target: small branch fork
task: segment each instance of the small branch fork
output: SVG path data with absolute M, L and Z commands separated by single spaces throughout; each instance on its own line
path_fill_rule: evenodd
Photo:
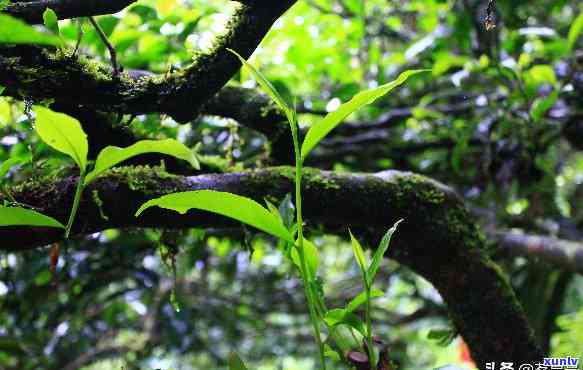
M 115 49 L 108 39 L 107 36 L 101 27 L 94 18 L 93 16 L 88 17 L 90 22 L 95 29 L 99 36 L 101 40 L 109 51 L 110 57 L 111 62 L 113 70 L 113 77 L 118 79 L 120 70 L 117 60 L 117 54 Z

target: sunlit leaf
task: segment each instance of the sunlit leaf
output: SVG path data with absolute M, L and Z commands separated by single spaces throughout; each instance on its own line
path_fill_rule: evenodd
M 367 272 L 368 283 L 369 287 L 372 284 L 377 273 L 381 262 L 384 258 L 384 256 L 389 246 L 392 236 L 396 230 L 398 226 L 404 219 L 400 219 L 386 232 L 381 241 L 372 258 L 372 260 Z
M 176 0 L 156 0 L 156 8 L 159 14 L 163 17 L 165 17 L 171 14 L 178 5 Z
M 65 228 L 65 226 L 53 218 L 42 214 L 35 211 L 19 207 L 8 207 L 0 206 L 0 226 L 33 226 L 59 228 Z
M 330 336 L 334 342 L 340 349 L 344 353 L 361 347 L 363 336 L 359 332 L 355 332 L 349 325 L 343 324 L 338 324 L 333 326 L 329 328 Z
M 229 355 L 228 363 L 229 365 L 229 370 L 247 370 L 247 368 L 242 360 L 237 353 L 233 352 L 232 351 Z
M 405 82 L 409 77 L 422 72 L 426 72 L 430 70 L 409 70 L 400 74 L 396 80 L 380 86 L 376 88 L 364 91 L 357 94 L 349 101 L 343 104 L 335 111 L 329 113 L 321 120 L 310 127 L 303 143 L 302 148 L 302 158 L 306 158 L 312 149 L 348 116 L 364 106 L 370 104 L 391 91 Z
M 358 240 L 354 237 L 350 230 L 349 231 L 353 253 L 360 268 L 364 278 L 368 283 L 368 279 L 366 278 L 367 270 L 366 264 L 367 266 L 366 260 L 363 249 L 361 245 Z
M 86 176 L 86 185 L 94 180 L 97 176 L 118 164 L 126 160 L 139 155 L 149 153 L 159 153 L 164 154 L 187 161 L 195 168 L 199 169 L 199 164 L 193 152 L 183 144 L 173 139 L 167 139 L 165 140 L 143 140 L 125 148 L 121 148 L 113 146 L 109 146 L 103 149 L 99 154 L 96 160 L 94 169 Z
M 327 311 L 324 317 L 324 320 L 328 326 L 332 327 L 342 322 L 347 313 L 346 309 L 336 308 L 337 309 L 332 309 Z
M 583 31 L 583 12 L 581 12 L 573 22 L 569 30 L 567 39 L 568 41 L 569 49 L 573 50 L 577 41 L 579 37 Z
M 210 190 L 200 190 L 198 191 L 182 192 L 166 195 L 156 199 L 151 200 L 142 205 L 135 215 L 138 216 L 147 209 L 155 206 L 176 211 L 184 215 L 189 209 L 199 209 L 223 215 L 234 219 L 292 243 L 294 242 L 292 237 L 279 218 L 276 217 L 258 203 L 251 199 L 227 192 L 222 192 Z
M 313 243 L 306 239 L 304 239 L 303 244 L 304 251 L 304 255 L 308 269 L 308 274 L 311 279 L 315 278 L 319 264 L 319 251 Z M 292 249 L 291 254 L 292 261 L 299 267 L 301 267 L 300 258 L 299 254 L 298 247 Z
M 365 293 L 364 291 L 360 293 L 354 298 L 349 302 L 345 309 L 346 312 L 349 313 L 354 311 L 360 307 L 361 305 L 366 303 L 366 291 Z M 380 290 L 376 289 L 372 289 L 370 293 L 370 299 L 373 299 L 378 298 L 384 296 L 384 292 Z
M 18 19 L 12 17 L 6 14 L 0 14 L 0 44 L 35 44 L 59 46 L 62 43 L 58 36 L 39 32 L 33 27 Z
M 77 120 L 65 114 L 54 112 L 49 109 L 37 105 L 34 110 L 36 114 L 36 120 L 35 127 L 38 134 L 45 143 L 55 149 L 70 156 L 78 165 L 83 173 L 86 169 L 88 149 L 87 137 L 80 124 Z
M 60 33 L 58 22 L 58 18 L 55 12 L 50 8 L 46 8 L 46 9 L 43 13 L 43 21 L 45 26 L 50 30 L 57 35 L 61 34 Z

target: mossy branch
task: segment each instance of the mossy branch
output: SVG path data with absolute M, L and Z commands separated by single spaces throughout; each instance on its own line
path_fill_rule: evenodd
M 306 169 L 303 184 L 304 213 L 309 226 L 318 226 L 327 232 L 345 235 L 348 224 L 355 233 L 367 237 L 368 245 L 376 245 L 388 227 L 401 218 L 405 219 L 392 243 L 389 256 L 409 267 L 432 283 L 440 293 L 447 304 L 453 322 L 470 347 L 474 359 L 481 365 L 488 361 L 512 361 L 519 363 L 538 361 L 543 357 L 520 306 L 509 284 L 498 267 L 488 258 L 484 249 L 484 239 L 458 196 L 447 187 L 423 176 L 395 171 L 389 171 L 376 174 L 342 174 Z M 251 197 L 261 202 L 266 197 L 282 198 L 293 191 L 294 184 L 293 167 L 283 167 L 249 172 L 187 177 L 173 176 L 155 169 L 139 167 L 118 169 L 99 179 L 89 187 L 81 201 L 78 223 L 72 233 L 77 235 L 88 234 L 110 228 L 135 227 L 233 227 L 233 223 L 223 217 L 205 212 L 193 211 L 185 215 L 154 208 L 149 210 L 140 218 L 135 218 L 134 214 L 141 204 L 152 198 L 173 192 L 202 189 L 227 191 Z M 41 211 L 60 220 L 65 220 L 76 179 L 69 178 L 48 182 L 32 182 L 10 189 L 16 201 L 35 206 Z M 50 230 L 23 228 L 4 229 L 0 231 L 3 250 L 25 250 L 59 239 L 60 234 Z M 99 192 L 102 205 L 96 204 L 90 194 L 95 190 Z M 101 216 L 102 211 L 110 217 L 107 221 Z
M 57 15 L 58 19 L 68 19 L 82 17 L 102 15 L 117 13 L 138 0 L 37 0 L 35 1 L 18 1 L 9 3 L 3 12 L 7 13 L 14 17 L 20 18 L 31 24 L 43 24 L 43 12 L 48 8 L 52 9 Z
M 231 17 L 225 34 L 216 39 L 214 48 L 197 56 L 189 66 L 166 75 L 144 76 L 136 80 L 127 73 L 122 73 L 118 78 L 114 78 L 111 68 L 98 62 L 88 60 L 82 57 L 72 58 L 64 53 L 34 46 L 20 46 L 0 45 L 0 85 L 8 87 L 4 94 L 20 98 L 25 97 L 42 100 L 49 99 L 70 105 L 81 105 L 93 108 L 99 111 L 132 114 L 157 113 L 167 114 L 180 122 L 186 122 L 197 116 L 201 106 L 217 93 L 240 68 L 240 63 L 226 48 L 234 49 L 246 59 L 250 56 L 274 23 L 286 10 L 294 4 L 296 0 L 287 0 L 274 3 L 270 6 L 256 6 L 240 5 Z M 83 94 L 77 93 L 81 87 Z

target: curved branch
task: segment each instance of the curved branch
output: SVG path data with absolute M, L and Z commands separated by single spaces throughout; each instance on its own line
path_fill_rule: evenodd
M 234 49 L 246 59 L 250 56 L 273 24 L 284 12 L 294 4 L 295 0 L 277 1 L 269 6 L 254 6 L 240 5 L 232 16 L 227 26 L 227 33 L 217 38 L 214 49 L 196 57 L 195 61 L 187 67 L 165 76 L 146 76 L 135 80 L 127 73 L 115 78 L 110 68 L 82 58 L 75 59 L 34 46 L 12 46 L 0 45 L 0 85 L 7 86 L 5 94 L 18 97 L 23 95 L 36 99 L 53 99 L 60 103 L 83 105 L 100 111 L 132 114 L 155 113 L 166 113 L 179 122 L 186 122 L 197 116 L 201 106 L 217 93 L 240 68 L 240 63 L 226 48 Z M 83 89 L 83 94 L 79 94 L 79 89 Z
M 43 12 L 48 8 L 54 10 L 57 15 L 58 19 L 68 19 L 82 17 L 112 14 L 116 13 L 122 10 L 138 0 L 38 0 L 36 1 L 30 1 L 12 2 L 2 11 L 14 17 L 20 18 L 31 24 L 43 24 Z
M 513 292 L 500 270 L 487 256 L 484 250 L 484 240 L 461 200 L 452 190 L 423 176 L 395 171 L 388 171 L 372 175 L 341 174 L 307 169 L 303 186 L 306 220 L 328 231 L 345 234 L 348 224 L 358 235 L 367 237 L 368 245 L 376 245 L 387 228 L 400 218 L 405 218 L 405 223 L 400 227 L 389 253 L 391 257 L 414 270 L 432 283 L 446 302 L 454 324 L 471 348 L 473 358 L 480 364 L 489 361 L 535 362 L 543 357 Z M 261 202 L 266 197 L 282 198 L 293 189 L 293 167 L 283 167 L 249 172 L 189 177 L 172 176 L 155 169 L 142 167 L 116 169 L 91 185 L 81 203 L 79 219 L 74 229 L 75 234 L 86 234 L 110 228 L 131 227 L 212 227 L 233 225 L 232 221 L 206 212 L 192 211 L 185 215 L 156 208 L 147 210 L 142 217 L 135 219 L 134 213 L 143 202 L 154 197 L 177 191 L 208 189 L 232 192 L 251 197 Z M 76 181 L 74 177 L 50 183 L 28 183 L 12 189 L 11 195 L 18 201 L 35 206 L 41 211 L 62 220 L 66 219 Z M 34 228 L 4 228 L 0 233 L 4 249 L 25 249 L 59 239 L 61 234 L 53 230 Z M 101 219 L 99 208 L 89 196 L 95 189 L 104 203 L 103 210 L 110 220 Z
M 583 244 L 575 242 L 544 236 L 524 234 L 513 232 L 496 232 L 491 234 L 498 244 L 500 249 L 514 256 L 536 257 L 560 267 L 566 270 L 583 274 Z

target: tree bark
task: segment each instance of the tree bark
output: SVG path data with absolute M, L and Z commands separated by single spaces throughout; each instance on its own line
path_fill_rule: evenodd
M 348 226 L 370 246 L 375 246 L 386 230 L 399 218 L 406 219 L 397 232 L 388 255 L 417 272 L 433 284 L 446 302 L 454 325 L 471 349 L 472 355 L 480 367 L 491 361 L 537 362 L 543 357 L 511 287 L 499 268 L 488 257 L 484 248 L 484 238 L 461 200 L 452 190 L 437 182 L 416 174 L 391 171 L 374 174 L 343 174 L 307 169 L 303 186 L 305 217 L 310 228 L 321 228 L 327 232 L 345 235 Z M 75 235 L 89 234 L 110 228 L 161 227 L 172 228 L 233 226 L 233 221 L 207 212 L 191 211 L 184 215 L 157 208 L 148 209 L 140 218 L 133 217 L 139 206 L 149 199 L 173 192 L 206 189 L 231 192 L 250 197 L 262 202 L 265 197 L 280 199 L 293 190 L 293 167 L 284 167 L 245 172 L 187 177 L 173 176 L 156 169 L 138 167 L 117 169 L 100 178 L 86 190 L 74 230 Z M 49 182 L 31 182 L 11 189 L 12 196 L 20 202 L 34 206 L 41 211 L 64 222 L 71 206 L 76 177 Z M 23 250 L 60 240 L 60 231 L 23 227 L 0 230 L 4 250 Z M 103 203 L 101 209 L 92 198 L 95 191 Z M 107 215 L 108 220 L 101 218 L 100 211 Z

